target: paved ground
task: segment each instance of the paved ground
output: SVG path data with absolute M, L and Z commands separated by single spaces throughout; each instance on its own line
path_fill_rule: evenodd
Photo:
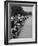
M 30 15 L 29 17 L 25 22 L 24 27 L 23 27 L 19 36 L 19 38 L 31 38 L 32 36 L 32 17 Z

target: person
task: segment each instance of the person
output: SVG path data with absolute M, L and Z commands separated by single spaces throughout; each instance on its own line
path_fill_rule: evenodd
M 12 12 L 11 13 L 11 20 L 12 18 L 11 25 L 11 30 L 13 28 L 12 32 L 13 36 L 13 38 L 18 38 L 19 35 L 21 31 L 22 30 L 18 30 L 24 26 L 24 24 L 23 24 L 28 17 L 27 16 L 27 15 L 31 15 L 33 13 L 29 12 L 29 13 L 24 11 L 22 7 L 18 6 L 14 6 L 12 7 L 11 8 Z M 16 26 L 15 28 L 13 27 Z

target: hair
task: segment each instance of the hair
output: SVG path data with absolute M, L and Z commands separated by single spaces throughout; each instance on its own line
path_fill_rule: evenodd
M 12 12 L 11 17 L 13 15 L 14 16 L 18 14 L 23 15 L 25 15 L 24 12 L 23 8 L 19 7 L 21 6 L 14 6 L 10 9 L 12 9 Z
M 12 6 L 11 9 L 12 11 L 11 16 L 14 16 L 18 14 L 26 16 L 27 15 L 32 15 L 32 12 L 29 12 L 29 13 L 23 10 L 23 8 L 19 6 Z

